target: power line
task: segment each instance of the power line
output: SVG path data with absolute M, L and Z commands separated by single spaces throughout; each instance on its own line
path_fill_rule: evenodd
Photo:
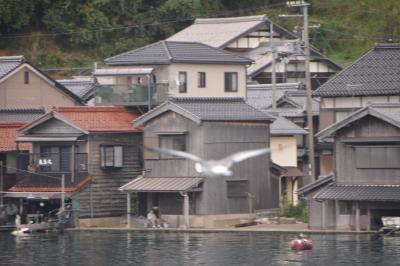
M 190 17 L 186 17 L 178 19 L 168 20 L 146 23 L 135 24 L 129 25 L 122 25 L 110 27 L 104 27 L 88 29 L 73 31 L 75 30 L 61 32 L 45 33 L 25 33 L 19 34 L 1 35 L 0 39 L 8 39 L 27 38 L 31 38 L 54 37 L 62 35 L 74 35 L 85 34 L 95 32 L 112 31 L 126 29 L 134 28 L 138 28 L 146 26 L 157 26 L 161 25 L 165 23 L 173 23 L 189 21 L 192 21 L 196 18 Z M 218 17 L 222 15 L 235 14 L 240 11 L 241 12 L 249 12 L 253 11 L 262 10 L 273 7 L 282 7 L 286 4 L 280 3 L 274 4 L 266 5 L 259 7 L 254 7 L 245 9 L 224 11 L 215 13 L 213 17 Z

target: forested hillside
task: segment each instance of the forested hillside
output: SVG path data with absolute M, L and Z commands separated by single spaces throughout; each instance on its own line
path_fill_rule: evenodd
M 191 24 L 196 17 L 219 17 L 261 14 L 266 14 L 276 22 L 292 30 L 297 26 L 302 26 L 301 18 L 282 19 L 277 16 L 283 13 L 294 13 L 299 11 L 285 7 L 285 1 L 279 0 L 85 0 L 0 0 L 0 55 L 24 54 L 31 61 L 42 68 L 78 67 L 91 65 L 95 61 L 101 62 L 105 58 L 118 53 L 136 48 L 167 37 L 177 31 Z M 371 47 L 376 42 L 400 42 L 400 0 L 310 0 L 310 24 L 317 26 L 311 30 L 312 44 L 341 65 L 345 65 L 352 61 Z M 59 71 L 52 73 L 61 76 L 72 72 Z

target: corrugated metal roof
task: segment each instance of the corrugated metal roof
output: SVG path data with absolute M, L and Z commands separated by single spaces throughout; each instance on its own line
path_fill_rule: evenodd
M 160 41 L 140 48 L 118 55 L 112 57 L 105 60 L 106 64 L 111 65 L 139 65 L 154 64 L 187 63 L 221 64 L 249 64 L 252 62 L 250 59 L 222 50 L 201 43 L 193 42 L 182 42 Z
M 120 190 L 124 192 L 175 192 L 186 191 L 192 188 L 198 187 L 199 184 L 203 182 L 203 178 L 195 177 L 147 177 L 139 176 L 132 181 L 120 187 Z
M 313 197 L 314 199 L 319 200 L 348 200 L 371 201 L 400 201 L 400 185 L 387 186 L 381 185 L 331 185 L 324 188 Z
M 400 44 L 377 44 L 373 49 L 369 51 L 361 57 L 318 88 L 313 94 L 314 96 L 329 97 L 362 96 L 385 95 L 400 95 Z

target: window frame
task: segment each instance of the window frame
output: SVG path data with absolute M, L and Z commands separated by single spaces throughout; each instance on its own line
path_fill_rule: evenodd
M 203 72 L 197 72 L 197 87 L 200 88 L 206 88 L 206 72 L 202 71 Z
M 242 180 L 226 180 L 226 192 L 227 198 L 246 198 L 249 196 L 245 193 L 248 192 L 249 192 L 249 180 L 245 179 L 240 179 Z M 233 192 L 229 185 L 238 184 L 243 182 L 242 186 L 244 185 L 243 193 Z
M 124 150 L 123 145 L 100 145 L 100 164 L 101 168 L 105 169 L 114 168 L 123 168 L 124 166 Z M 108 149 L 112 149 L 112 163 L 106 162 L 107 157 L 106 153 Z M 120 158 L 116 157 L 117 153 L 116 152 L 117 147 L 120 151 Z M 120 163 L 115 163 L 119 159 Z
M 187 72 L 185 71 L 179 71 L 178 74 L 178 79 L 179 83 L 178 90 L 179 88 L 179 93 L 187 93 L 187 82 L 188 84 Z M 181 81 L 181 77 L 184 77 L 184 81 Z
M 238 92 L 238 86 L 239 88 L 238 81 L 238 72 L 224 72 L 224 91 L 227 92 L 234 92 L 232 93 Z M 227 80 L 229 76 L 230 77 L 230 81 L 228 84 Z M 233 85 L 233 84 L 235 84 L 235 89 Z M 233 81 L 234 79 L 234 83 Z
M 171 149 L 181 151 L 186 151 L 187 149 L 187 138 L 186 134 L 182 133 L 184 134 L 170 133 L 172 134 L 160 134 L 158 135 L 158 139 L 159 147 L 162 148 Z M 160 154 L 159 157 L 159 159 L 185 159 L 183 158 L 171 155 L 164 154 Z M 173 138 L 178 138 L 176 137 L 181 137 L 183 140 L 183 145 L 182 143 L 183 149 L 180 149 L 175 146 L 175 141 Z M 172 143 L 172 147 L 167 146 L 163 146 L 163 139 L 167 139 L 165 138 L 172 138 Z

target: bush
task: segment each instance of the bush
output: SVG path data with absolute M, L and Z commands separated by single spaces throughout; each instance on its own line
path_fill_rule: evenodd
M 280 216 L 287 217 L 292 217 L 300 220 L 304 222 L 307 222 L 308 216 L 308 210 L 306 202 L 302 200 L 295 206 L 291 203 L 289 202 L 283 203 L 280 209 Z

